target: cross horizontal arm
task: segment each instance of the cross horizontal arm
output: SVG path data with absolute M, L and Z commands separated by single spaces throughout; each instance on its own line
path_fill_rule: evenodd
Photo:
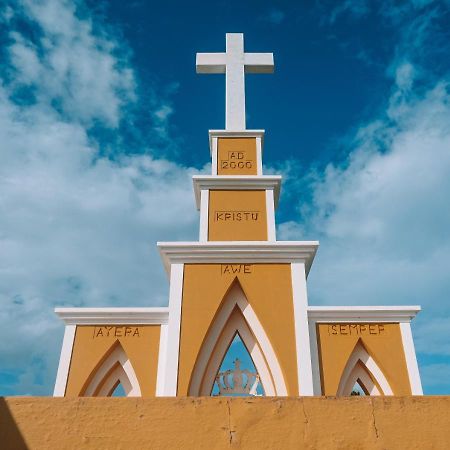
M 274 73 L 274 62 L 273 53 L 244 53 L 245 67 L 245 73 Z
M 196 58 L 196 73 L 225 73 L 226 69 L 226 53 L 197 53 Z

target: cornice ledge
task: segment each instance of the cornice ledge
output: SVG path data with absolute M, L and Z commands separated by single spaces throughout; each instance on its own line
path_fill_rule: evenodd
M 249 175 L 245 176 L 237 175 L 192 175 L 197 210 L 200 210 L 200 191 L 206 189 L 237 190 L 253 190 L 274 189 L 274 201 L 275 207 L 277 206 L 280 193 L 280 188 L 282 179 L 282 175 Z
M 103 325 L 107 324 L 116 325 L 124 325 L 131 324 L 135 325 L 154 324 L 168 324 L 168 319 L 169 311 L 168 307 L 132 307 L 116 308 L 110 307 L 98 308 L 82 307 L 78 308 L 72 307 L 57 307 L 54 311 L 56 315 L 68 325 Z
M 304 262 L 307 274 L 308 274 L 319 245 L 319 241 L 278 241 L 274 242 L 260 241 L 227 241 L 223 242 L 215 241 L 213 242 L 158 242 L 157 245 L 167 273 L 170 275 L 170 268 L 173 263 L 250 263 L 281 263 Z
M 356 322 L 360 321 L 377 322 L 410 322 L 421 310 L 420 305 L 409 305 L 407 306 L 319 306 L 308 306 L 308 318 L 318 322 Z

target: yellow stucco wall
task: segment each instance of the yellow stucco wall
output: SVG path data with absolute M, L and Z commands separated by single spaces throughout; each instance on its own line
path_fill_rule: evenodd
M 211 190 L 209 193 L 209 205 L 208 238 L 211 241 L 238 241 L 267 240 L 267 222 L 266 199 L 265 191 L 260 190 L 254 191 L 249 191 L 245 190 L 241 191 Z
M 248 301 L 252 307 L 270 341 L 281 366 L 289 395 L 298 395 L 293 302 L 292 303 L 291 269 L 290 264 L 255 264 L 247 265 L 249 273 L 245 273 L 244 265 L 236 264 L 229 271 L 228 265 L 214 264 L 186 264 L 184 270 L 184 277 L 179 366 L 178 395 L 187 395 L 192 372 L 203 342 L 225 295 L 236 276 L 239 281 Z
M 448 450 L 450 440 L 450 397 L 394 397 L 364 398 L 254 398 L 250 399 L 200 398 L 164 398 L 142 399 L 106 398 L 57 399 L 49 398 L 0 398 L 0 441 L 2 450 L 29 450 L 70 449 L 97 450 L 187 449 L 206 450 L 235 448 L 250 449 L 366 450 L 428 449 Z
M 359 338 L 368 352 L 383 372 L 393 391 L 394 395 L 411 395 L 409 380 L 399 324 L 385 323 L 379 324 L 375 323 L 329 324 L 317 324 L 317 331 L 323 395 L 336 395 L 341 377 L 348 360 Z
M 257 175 L 256 143 L 256 138 L 218 138 L 218 146 L 217 171 L 218 175 Z
M 134 325 L 110 326 L 77 326 L 66 392 L 66 396 L 78 396 L 82 393 L 83 389 L 93 374 L 94 369 L 104 360 L 104 356 L 116 341 L 120 342 L 132 365 L 138 379 L 143 397 L 155 396 L 160 334 L 160 325 Z

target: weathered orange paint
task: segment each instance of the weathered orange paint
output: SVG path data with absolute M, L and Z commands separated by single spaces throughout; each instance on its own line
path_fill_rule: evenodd
M 16 450 L 81 449 L 85 450 L 146 449 L 189 449 L 202 450 L 238 448 L 247 449 L 307 449 L 346 450 L 423 449 L 448 450 L 450 440 L 450 397 L 418 397 L 304 398 L 166 398 L 141 399 L 121 398 L 10 398 L 0 398 L 0 441 L 2 450 Z
M 380 334 L 374 334 L 366 333 L 362 335 L 355 334 L 351 335 L 330 334 L 328 326 L 333 324 L 317 324 L 317 332 L 320 360 L 322 391 L 324 395 L 336 395 L 341 377 L 347 362 L 359 338 L 368 352 L 374 359 L 383 372 L 393 391 L 394 395 L 410 395 L 411 391 L 399 324 L 387 323 L 382 324 L 384 331 Z
M 236 277 L 270 341 L 281 367 L 287 387 L 288 395 L 298 395 L 298 388 L 294 317 L 291 281 L 291 269 L 290 264 L 251 264 L 251 274 L 236 274 L 222 273 L 222 268 L 220 264 L 186 264 L 184 268 L 183 297 L 182 308 L 178 388 L 178 395 L 187 395 L 192 372 L 203 342 L 225 295 Z
M 137 327 L 139 331 L 139 337 L 123 336 L 119 337 L 113 336 L 95 337 L 95 326 L 77 326 L 69 373 L 68 382 L 65 396 L 72 397 L 82 395 L 86 383 L 94 374 L 95 369 L 103 359 L 105 355 L 118 339 L 132 365 L 137 377 L 143 397 L 155 396 L 160 334 L 160 325 L 125 325 L 133 328 Z
M 218 175 L 257 175 L 257 169 L 256 138 L 218 138 L 218 146 L 217 171 Z
M 211 190 L 209 193 L 209 200 L 208 239 L 211 241 L 241 241 L 268 240 L 267 225 L 267 220 L 266 197 L 265 191 L 261 190 L 252 191 L 248 190 L 237 191 L 223 190 Z M 220 221 L 217 215 L 223 212 L 241 214 L 234 220 Z M 246 220 L 244 215 L 250 213 L 257 214 L 257 220 Z

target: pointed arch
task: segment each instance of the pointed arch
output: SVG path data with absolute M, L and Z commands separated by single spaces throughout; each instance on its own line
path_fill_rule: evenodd
M 281 368 L 268 338 L 253 309 L 247 299 L 236 277 L 223 300 L 221 305 L 208 331 L 197 358 L 191 378 L 189 389 L 189 395 L 210 395 L 216 375 L 224 357 L 236 333 L 238 333 L 247 349 L 259 374 L 266 395 L 287 395 L 287 390 Z
M 349 396 L 355 383 L 358 382 L 366 393 L 368 395 L 376 396 L 379 395 L 393 395 L 392 389 L 382 371 L 374 360 L 367 351 L 360 338 L 356 344 L 351 354 L 342 374 L 336 396 Z
M 126 354 L 120 342 L 117 340 L 110 348 L 97 366 L 93 371 L 87 382 L 80 393 L 81 396 L 111 396 L 118 384 L 121 383 L 124 389 L 126 396 L 133 397 L 141 396 L 141 390 L 135 373 L 131 363 Z

